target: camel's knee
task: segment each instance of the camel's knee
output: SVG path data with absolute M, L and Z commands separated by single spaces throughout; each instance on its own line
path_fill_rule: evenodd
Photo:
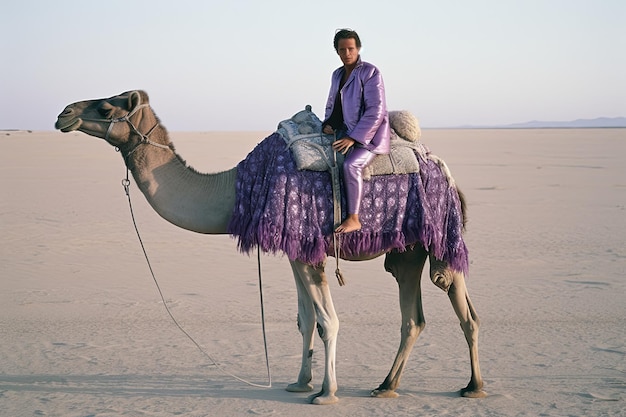
M 339 321 L 335 318 L 331 318 L 333 319 L 321 320 L 319 321 L 317 327 L 320 338 L 324 341 L 328 341 L 328 340 L 336 338 L 339 330 Z

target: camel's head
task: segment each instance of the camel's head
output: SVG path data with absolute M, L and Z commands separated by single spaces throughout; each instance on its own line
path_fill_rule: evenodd
M 149 99 L 146 92 L 138 90 L 126 92 L 109 98 L 83 101 L 68 105 L 58 117 L 55 127 L 63 132 L 68 132 L 78 130 L 92 136 L 102 138 L 114 146 L 121 148 L 132 146 L 129 142 L 133 141 L 134 133 L 145 132 L 159 123 L 156 117 L 149 107 Z

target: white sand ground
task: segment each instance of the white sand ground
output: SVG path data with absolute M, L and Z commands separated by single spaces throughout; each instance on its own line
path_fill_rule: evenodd
M 104 142 L 80 133 L 2 132 L 0 164 L 0 416 L 404 416 L 617 416 L 626 414 L 626 129 L 574 130 L 425 130 L 422 138 L 432 151 L 445 159 L 468 198 L 470 219 L 467 235 L 471 261 L 469 291 L 481 317 L 480 354 L 487 399 L 463 399 L 455 393 L 469 380 L 468 354 L 464 338 L 446 296 L 424 277 L 424 299 L 427 325 L 408 363 L 397 399 L 371 399 L 368 392 L 379 385 L 390 368 L 399 340 L 399 313 L 395 281 L 383 269 L 381 260 L 341 265 L 349 284 L 340 288 L 334 280 L 331 285 L 341 323 L 337 361 L 340 403 L 322 408 L 306 404 L 306 394 L 287 393 L 283 388 L 297 377 L 301 339 L 296 327 L 296 292 L 286 258 L 262 256 L 269 353 L 273 383 L 271 388 L 250 387 L 219 371 L 170 321 L 150 276 L 130 220 L 127 202 L 120 181 L 125 174 L 120 156 Z M 133 183 L 131 190 L 139 227 L 162 290 L 174 315 L 199 344 L 230 372 L 259 384 L 267 384 L 259 312 L 256 259 L 237 253 L 234 240 L 226 236 L 203 236 L 181 230 L 160 219 L 149 207 Z M 236 165 L 267 133 L 172 133 L 180 154 L 200 171 L 217 171 Z M 318 339 L 313 383 L 320 386 L 323 369 L 321 345 Z

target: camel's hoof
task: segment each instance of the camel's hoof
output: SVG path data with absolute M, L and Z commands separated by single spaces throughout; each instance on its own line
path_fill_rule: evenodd
M 299 383 L 291 383 L 293 384 L 289 384 L 286 388 L 286 391 L 291 392 L 311 392 L 314 388 L 312 384 L 308 383 L 303 383 L 305 384 Z
M 370 394 L 371 397 L 382 398 L 395 398 L 399 397 L 399 393 L 398 395 L 394 390 L 388 390 L 374 389 Z
M 484 390 L 480 389 L 474 389 L 466 387 L 466 388 L 460 390 L 460 394 L 462 397 L 469 398 L 483 398 L 487 397 L 487 393 Z
M 329 395 L 325 394 L 322 390 L 322 392 L 312 395 L 308 399 L 311 404 L 320 405 L 325 405 L 334 404 L 338 402 L 340 400 L 333 394 Z

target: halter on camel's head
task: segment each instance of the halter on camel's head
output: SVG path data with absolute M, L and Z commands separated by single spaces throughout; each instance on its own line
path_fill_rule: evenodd
M 105 141 L 109 142 L 109 137 L 113 127 L 116 123 L 125 122 L 129 125 L 131 132 L 141 137 L 141 139 L 128 153 L 126 157 L 127 158 L 136 151 L 139 146 L 143 144 L 148 144 L 162 148 L 169 148 L 168 146 L 162 145 L 152 141 L 148 138 L 159 125 L 158 119 L 152 128 L 148 132 L 144 133 L 140 132 L 131 119 L 133 115 L 142 109 L 151 107 L 149 103 L 142 103 L 141 93 L 138 91 L 133 91 L 129 93 L 129 103 L 131 103 L 130 109 L 126 115 L 117 118 L 93 119 L 82 119 L 84 120 L 96 122 L 109 122 L 109 126 L 104 137 Z
M 136 90 L 123 93 L 117 96 L 104 99 L 73 103 L 67 107 L 59 117 L 56 127 L 64 132 L 76 130 L 83 130 L 83 122 L 108 123 L 104 136 L 94 135 L 99 136 L 120 150 L 120 145 L 115 143 L 111 136 L 114 126 L 119 123 L 125 123 L 129 126 L 130 132 L 130 136 L 135 135 L 140 138 L 136 144 L 126 151 L 126 158 L 136 151 L 139 146 L 143 144 L 147 144 L 166 149 L 171 149 L 170 146 L 160 144 L 150 140 L 150 136 L 160 124 L 158 118 L 151 112 L 157 122 L 148 130 L 144 133 L 139 130 L 137 120 L 135 116 L 139 116 L 142 110 L 151 107 L 147 100 L 147 93 Z M 114 117 L 114 109 L 121 109 L 126 112 L 123 116 Z M 118 99 L 123 98 L 127 103 L 116 105 L 111 103 L 114 99 Z M 93 117 L 93 113 L 103 114 L 106 117 Z M 90 113 L 89 117 L 84 117 L 86 110 Z M 76 115 L 77 109 L 83 112 Z M 145 95 L 145 103 L 143 98 Z

